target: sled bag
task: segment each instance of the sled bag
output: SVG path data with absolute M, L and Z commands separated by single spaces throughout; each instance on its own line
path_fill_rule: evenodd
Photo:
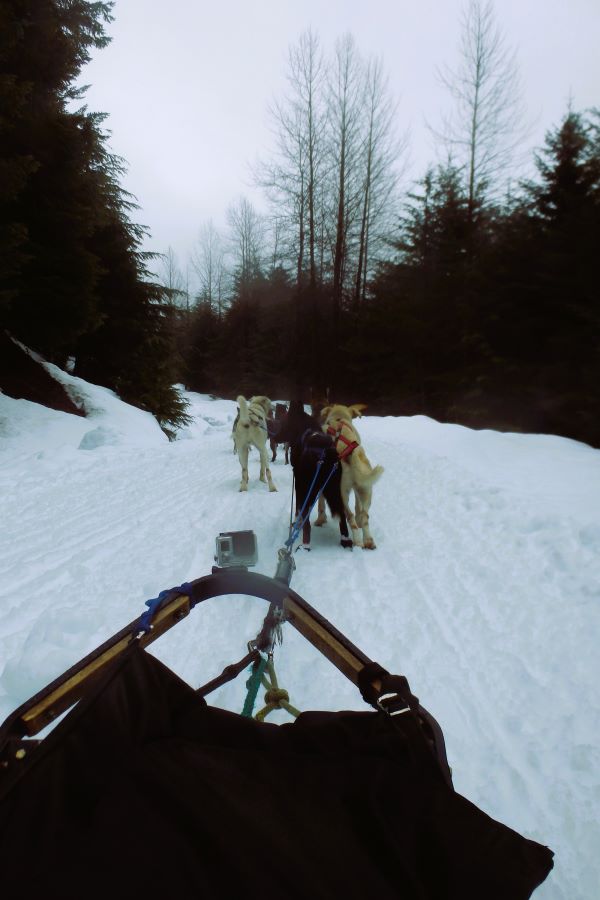
M 18 767 L 12 767 L 0 791 L 0 883 L 4 895 L 59 897 L 63 900 L 126 898 L 197 900 L 267 895 L 278 898 L 410 900 L 516 900 L 527 899 L 552 868 L 552 852 L 490 818 L 446 784 L 425 741 L 413 741 L 398 715 L 392 722 L 383 712 L 306 712 L 290 725 L 263 724 L 210 706 L 164 665 L 135 644 Z

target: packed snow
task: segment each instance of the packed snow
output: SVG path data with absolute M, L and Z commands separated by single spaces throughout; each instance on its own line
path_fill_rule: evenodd
M 600 895 L 600 653 L 600 451 L 562 437 L 477 431 L 424 418 L 364 417 L 357 425 L 371 462 L 386 468 L 375 490 L 370 520 L 377 550 L 342 550 L 336 523 L 313 529 L 312 551 L 298 550 L 292 587 L 369 656 L 393 672 L 406 674 L 413 690 L 443 728 L 456 789 L 494 818 L 555 851 L 555 868 L 534 895 L 542 900 L 593 900 Z M 114 393 L 47 366 L 88 415 L 81 418 L 0 394 L 0 487 L 4 522 L 0 534 L 0 719 L 145 610 L 145 602 L 165 589 L 210 573 L 219 531 L 253 529 L 259 538 L 258 572 L 274 575 L 278 550 L 288 536 L 293 475 L 280 450 L 272 468 L 277 494 L 258 480 L 258 454 L 250 453 L 250 490 L 239 493 L 240 467 L 230 438 L 236 403 L 188 393 L 193 422 L 169 442 L 152 416 L 120 401 Z M 200 686 L 245 654 L 248 642 L 257 634 L 267 609 L 263 601 L 240 596 L 209 600 L 149 648 L 192 686 Z M 288 624 L 274 658 L 278 679 L 298 709 L 365 709 L 358 690 Z M 246 674 L 208 697 L 211 703 L 240 712 L 246 695 Z M 285 721 L 288 715 L 280 710 L 268 720 Z

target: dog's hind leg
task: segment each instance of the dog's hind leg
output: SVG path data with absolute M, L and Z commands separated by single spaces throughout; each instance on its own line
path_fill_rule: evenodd
M 363 549 L 376 549 L 376 545 L 369 529 L 369 511 L 372 497 L 370 489 L 357 488 L 356 492 L 357 523 L 362 530 L 363 538 Z
M 351 484 L 342 475 L 341 492 L 342 500 L 347 521 L 347 522 L 352 532 L 352 538 L 354 546 L 362 546 L 361 533 L 354 514 L 350 506 L 350 498 Z
M 260 480 L 267 483 L 271 492 L 278 491 L 272 480 L 271 473 L 268 462 L 268 455 L 266 445 L 259 449 L 261 466 L 260 473 Z
M 348 525 L 345 514 L 340 516 L 339 525 L 341 538 L 340 543 L 343 548 L 352 548 L 353 544 L 352 538 L 350 538 L 349 533 Z
M 354 545 L 353 541 L 348 530 L 348 522 L 346 518 L 346 514 L 342 513 L 340 517 L 340 546 L 345 549 L 349 547 L 351 550 Z
M 302 550 L 310 551 L 311 533 L 310 515 L 307 514 L 305 501 L 308 493 L 308 483 L 303 483 L 301 480 L 296 482 L 295 501 L 296 499 L 295 512 L 296 522 L 298 522 L 298 517 L 301 509 L 304 509 L 305 519 L 302 526 L 302 543 L 300 546 Z
M 325 501 L 322 494 L 320 494 L 318 502 L 318 516 L 314 524 L 319 527 L 323 525 L 327 522 L 326 507 Z
M 302 538 L 302 549 L 306 550 L 310 550 L 311 534 L 311 525 L 308 517 L 303 525 Z
M 240 449 L 238 454 L 242 470 L 242 478 L 239 490 L 240 492 L 248 490 L 248 463 L 249 445 L 245 444 Z

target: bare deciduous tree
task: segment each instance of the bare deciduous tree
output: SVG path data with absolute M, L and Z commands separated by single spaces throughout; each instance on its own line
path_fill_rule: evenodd
M 282 216 L 274 215 L 268 221 L 267 225 L 269 238 L 270 258 L 269 266 L 272 271 L 284 265 L 284 220 Z
M 260 268 L 264 252 L 264 222 L 250 201 L 245 197 L 241 197 L 228 208 L 227 218 L 230 229 L 230 238 L 234 265 L 242 282 L 247 282 Z
M 168 252 L 161 256 L 162 268 L 162 273 L 160 277 L 160 282 L 166 289 L 169 298 L 169 302 L 174 306 L 189 308 L 189 299 L 186 280 L 183 275 L 178 263 L 177 257 L 172 247 L 169 247 Z
M 447 67 L 440 71 L 440 78 L 455 100 L 454 112 L 444 119 L 444 126 L 438 136 L 444 140 L 453 158 L 464 167 L 470 214 L 472 217 L 476 198 L 493 192 L 493 181 L 509 164 L 517 146 L 524 136 L 521 90 L 515 51 L 508 48 L 504 37 L 496 24 L 492 0 L 471 0 L 463 15 L 459 65 L 455 70 Z
M 225 257 L 223 242 L 221 236 L 213 224 L 212 219 L 200 228 L 198 243 L 192 254 L 192 266 L 197 276 L 199 284 L 198 299 L 209 306 L 221 318 L 224 305 L 224 293 L 226 276 Z
M 256 180 L 266 191 L 277 212 L 281 226 L 287 226 L 289 254 L 295 258 L 296 280 L 300 288 L 307 263 L 310 284 L 313 288 L 317 280 L 316 249 L 318 239 L 315 207 L 321 178 L 323 114 L 321 108 L 321 86 L 323 75 L 323 64 L 318 37 L 310 29 L 302 34 L 297 44 L 289 49 L 287 78 L 289 89 L 283 100 L 274 102 L 269 111 L 274 125 L 276 144 L 276 157 L 274 161 L 262 164 L 256 173 Z
M 354 38 L 349 34 L 337 41 L 331 61 L 322 57 L 317 36 L 308 30 L 289 51 L 288 81 L 289 89 L 283 98 L 271 106 L 276 142 L 275 158 L 262 164 L 255 172 L 257 183 L 266 190 L 280 227 L 281 257 L 294 267 L 297 287 L 304 287 L 303 303 L 310 303 L 311 320 L 320 317 L 323 294 L 319 290 L 326 280 L 331 283 L 334 323 L 338 318 L 345 298 L 362 298 L 385 232 L 389 233 L 398 175 L 397 163 L 404 146 L 395 136 L 395 105 L 391 102 L 381 62 L 362 63 Z
M 341 308 L 343 287 L 348 265 L 348 243 L 351 229 L 360 207 L 361 186 L 358 171 L 360 156 L 360 132 L 364 82 L 362 65 L 353 37 L 348 34 L 336 43 L 334 62 L 329 74 L 328 111 L 329 139 L 329 151 L 331 166 L 333 227 L 332 242 L 333 283 L 332 290 L 334 327 Z
M 387 80 L 384 74 L 381 60 L 373 59 L 368 62 L 365 77 L 365 115 L 363 145 L 360 163 L 362 176 L 360 220 L 358 240 L 358 253 L 354 283 L 354 295 L 355 303 L 365 299 L 368 275 L 372 268 L 372 260 L 392 230 L 392 220 L 397 200 L 396 192 L 399 175 L 398 163 L 406 148 L 407 138 L 396 138 L 394 127 L 397 110 L 389 95 Z

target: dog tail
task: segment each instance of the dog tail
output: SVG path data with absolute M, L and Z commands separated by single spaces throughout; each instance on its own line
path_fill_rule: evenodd
M 241 395 L 237 397 L 237 402 L 239 409 L 239 420 L 241 424 L 246 426 L 250 424 L 248 405 L 246 399 Z
M 367 485 L 371 486 L 376 483 L 384 472 L 384 468 L 380 465 L 378 465 L 373 468 L 371 472 L 364 481 Z

